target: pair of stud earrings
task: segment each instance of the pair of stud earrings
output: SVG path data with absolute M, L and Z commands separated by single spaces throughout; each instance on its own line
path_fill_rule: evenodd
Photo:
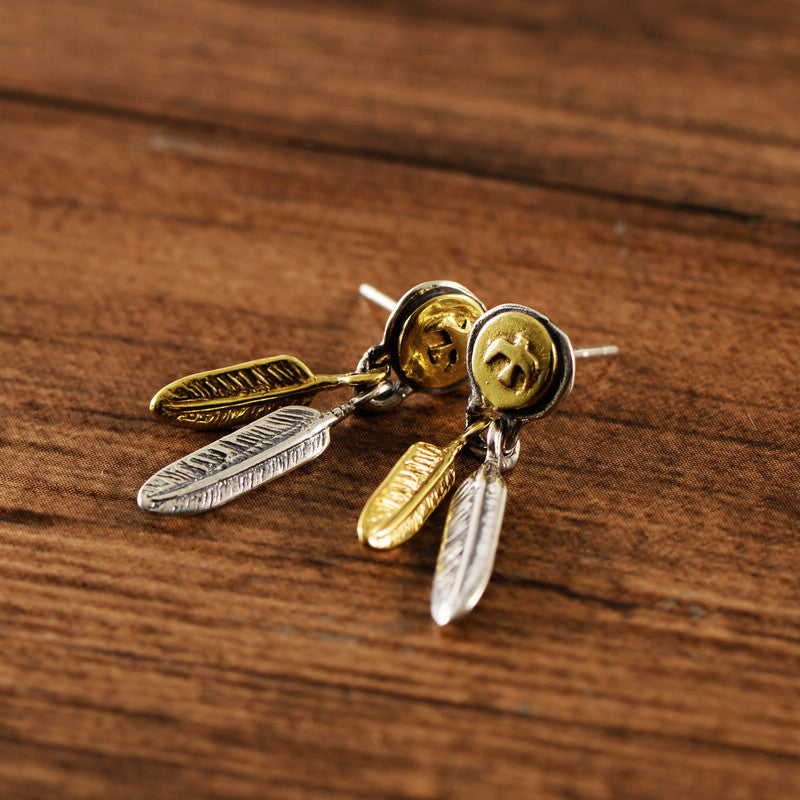
M 520 305 L 501 305 L 488 311 L 477 297 L 460 284 L 436 280 L 412 288 L 396 303 L 373 287 L 363 284 L 360 293 L 391 311 L 381 343 L 367 349 L 352 373 L 318 376 L 294 356 L 277 356 L 187 376 L 167 385 L 154 396 L 150 408 L 157 417 L 174 425 L 204 430 L 244 426 L 158 471 L 139 489 L 138 505 L 146 511 L 165 514 L 192 514 L 212 509 L 320 456 L 330 443 L 330 429 L 358 409 L 377 412 L 395 408 L 414 391 L 448 392 L 468 379 L 471 387 L 463 433 L 443 448 L 422 441 L 411 446 L 368 500 L 358 522 L 358 538 L 378 550 L 398 546 L 415 534 L 445 497 L 455 481 L 455 459 L 466 446 L 484 462 L 459 486 L 450 505 L 433 582 L 431 609 L 433 620 L 441 626 L 469 612 L 482 596 L 492 572 L 506 501 L 504 473 L 516 466 L 521 426 L 552 411 L 573 387 L 575 358 L 617 354 L 614 345 L 574 351 L 567 336 L 539 312 Z M 342 386 L 352 387 L 353 397 L 323 413 L 308 407 L 317 392 Z

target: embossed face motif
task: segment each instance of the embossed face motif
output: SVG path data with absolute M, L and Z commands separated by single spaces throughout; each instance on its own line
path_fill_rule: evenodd
M 419 386 L 426 389 L 444 389 L 456 385 L 466 378 L 467 372 L 465 359 L 467 338 L 474 322 L 483 312 L 481 305 L 466 294 L 441 294 L 424 304 L 412 314 L 406 322 L 400 335 L 398 350 L 400 368 L 403 374 Z
M 553 342 L 544 326 L 530 315 L 514 311 L 508 311 L 492 318 L 481 329 L 473 349 L 471 367 L 473 375 L 485 400 L 497 410 L 526 408 L 539 398 L 548 386 L 556 361 L 556 353 Z

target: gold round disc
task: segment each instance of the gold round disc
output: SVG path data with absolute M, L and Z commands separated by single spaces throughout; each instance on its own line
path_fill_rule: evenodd
M 398 339 L 399 366 L 402 374 L 423 389 L 443 389 L 456 385 L 467 377 L 466 356 L 466 343 L 473 324 L 484 310 L 478 301 L 465 294 L 452 293 L 439 295 L 431 299 L 413 312 L 403 326 Z
M 554 343 L 544 325 L 530 315 L 515 311 L 507 311 L 490 319 L 480 330 L 474 344 L 471 361 L 472 374 L 485 400 L 491 407 L 500 410 L 525 408 L 538 399 L 547 388 L 553 373 L 557 358 Z

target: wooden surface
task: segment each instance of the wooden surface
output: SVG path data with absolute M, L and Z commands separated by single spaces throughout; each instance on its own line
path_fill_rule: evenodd
M 63 2 L 3 0 L 0 17 L 0 796 L 11 798 L 800 798 L 800 577 L 797 404 L 800 333 L 800 14 L 794 2 L 588 3 L 446 0 L 437 3 Z M 209 515 L 188 519 L 147 518 L 134 504 L 138 485 L 154 471 L 211 438 L 162 426 L 146 412 L 152 391 L 181 374 L 270 354 L 292 352 L 320 371 L 348 370 L 380 335 L 384 316 L 355 293 L 364 279 L 397 296 L 416 282 L 440 277 L 463 281 L 487 303 L 523 302 L 549 315 L 579 345 L 616 342 L 619 359 L 578 365 L 575 391 L 553 416 L 525 429 L 520 466 L 508 477 L 509 499 L 494 577 L 478 609 L 462 622 L 440 630 L 429 620 L 429 590 L 444 510 L 402 549 L 379 555 L 358 545 L 354 528 L 362 503 L 403 450 L 416 439 L 442 443 L 461 430 L 464 396 L 414 396 L 392 416 L 350 419 L 334 431 L 330 451 L 312 465 Z

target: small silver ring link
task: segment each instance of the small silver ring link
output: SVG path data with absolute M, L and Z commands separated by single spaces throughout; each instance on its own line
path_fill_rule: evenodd
M 519 432 L 521 425 L 504 417 L 495 417 L 486 432 L 486 436 L 476 436 L 470 441 L 469 446 L 472 453 L 481 459 L 485 459 L 491 448 L 491 454 L 497 462 L 501 472 L 507 472 L 512 470 L 518 462 L 520 451 Z M 468 424 L 477 421 L 468 417 Z
M 394 409 L 404 401 L 414 389 L 398 381 L 394 381 L 392 390 L 384 396 L 373 397 L 359 406 L 360 410 L 370 413 L 382 413 Z M 356 368 L 355 372 L 368 372 L 379 368 L 389 361 L 385 349 L 378 345 L 368 349 L 361 358 Z M 370 387 L 356 387 L 354 391 L 355 396 L 360 396 L 371 391 Z

